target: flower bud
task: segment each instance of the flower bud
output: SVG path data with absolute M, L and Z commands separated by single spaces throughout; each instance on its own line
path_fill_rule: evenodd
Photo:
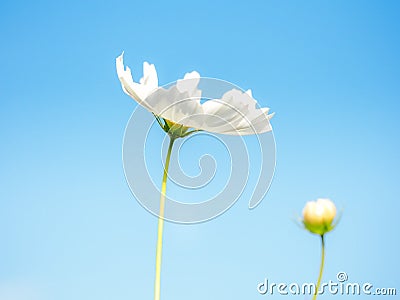
M 327 199 L 319 199 L 316 201 L 308 201 L 303 210 L 303 224 L 309 231 L 313 233 L 322 235 L 327 232 L 334 228 L 333 221 L 336 215 L 336 208 L 334 204 L 331 200 Z

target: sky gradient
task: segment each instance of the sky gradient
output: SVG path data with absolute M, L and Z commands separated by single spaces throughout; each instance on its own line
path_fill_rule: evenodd
M 257 210 L 248 211 L 246 193 L 227 213 L 212 221 L 196 225 L 166 224 L 162 280 L 162 299 L 262 299 L 255 287 L 266 277 L 275 282 L 309 282 L 317 279 L 320 252 L 318 238 L 299 228 L 294 221 L 306 202 L 321 197 L 330 197 L 344 213 L 338 228 L 327 236 L 327 254 L 324 280 L 334 280 L 337 272 L 345 270 L 353 282 L 371 282 L 377 287 L 395 287 L 400 292 L 399 234 L 398 229 L 400 161 L 399 155 L 400 63 L 400 3 L 395 1 L 248 1 L 238 4 L 231 1 L 159 1 L 17 1 L 0 2 L 0 136 L 2 141 L 0 151 L 0 300 L 152 299 L 157 220 L 136 202 L 124 178 L 121 154 L 124 130 L 136 103 L 122 92 L 115 70 L 115 58 L 123 51 L 136 80 L 142 75 L 141 67 L 144 60 L 156 64 L 161 85 L 173 81 L 194 69 L 204 76 L 227 80 L 245 89 L 251 88 L 257 101 L 277 113 L 272 121 L 277 149 L 276 173 L 269 192 Z M 192 147 L 198 155 L 209 152 L 208 143 L 192 143 Z M 148 172 L 161 175 L 161 164 L 157 160 Z M 196 172 L 197 164 L 184 156 L 189 172 Z M 188 194 L 171 186 L 179 198 Z M 163 135 L 161 131 L 153 136 L 161 143 Z M 342 297 L 325 295 L 321 299 Z

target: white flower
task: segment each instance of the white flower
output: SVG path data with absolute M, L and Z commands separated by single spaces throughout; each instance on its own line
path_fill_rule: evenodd
M 167 87 L 159 87 L 155 65 L 144 62 L 143 67 L 143 76 L 138 83 L 134 82 L 129 67 L 124 68 L 123 59 L 123 53 L 116 60 L 116 65 L 117 73 L 124 91 L 141 105 L 157 116 L 177 124 L 190 128 L 217 133 L 236 135 L 245 135 L 268 132 L 272 130 L 269 119 L 270 120 L 274 114 L 268 114 L 269 108 L 259 108 L 256 101 L 252 96 L 251 89 L 244 93 L 237 89 L 232 89 L 227 92 L 219 99 L 211 99 L 201 103 L 202 92 L 198 87 L 200 80 L 200 75 L 195 71 L 188 73 L 184 76 L 183 80 L 179 80 L 174 84 Z
M 327 199 L 319 199 L 316 201 L 311 201 L 307 202 L 303 210 L 303 223 L 307 229 L 313 233 L 323 234 L 333 229 L 334 225 L 332 224 L 334 219 L 336 215 L 336 208 L 334 204 L 331 200 Z

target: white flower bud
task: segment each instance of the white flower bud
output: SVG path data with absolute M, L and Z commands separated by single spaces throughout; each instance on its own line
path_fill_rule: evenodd
M 336 215 L 336 208 L 334 204 L 331 200 L 327 199 L 319 199 L 316 201 L 308 201 L 303 210 L 303 223 L 308 230 L 313 233 L 319 234 L 323 234 L 333 229 L 333 221 Z

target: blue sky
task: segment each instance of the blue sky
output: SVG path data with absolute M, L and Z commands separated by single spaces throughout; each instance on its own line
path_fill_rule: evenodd
M 28 299 L 153 299 L 153 290 L 156 220 L 136 202 L 125 181 L 121 159 L 122 142 L 125 126 L 136 104 L 122 92 L 115 70 L 115 59 L 123 50 L 137 80 L 141 74 L 141 64 L 146 60 L 156 64 L 160 83 L 167 83 L 183 76 L 185 72 L 196 70 L 202 75 L 231 81 L 245 89 L 250 88 L 261 105 L 270 107 L 276 114 L 272 122 L 277 146 L 277 164 L 275 177 L 267 197 L 257 209 L 249 211 L 245 197 L 224 215 L 210 222 L 188 226 L 167 223 L 165 230 L 162 299 L 262 299 L 256 290 L 256 285 L 266 277 L 275 282 L 306 282 L 316 280 L 319 261 L 319 239 L 300 229 L 292 220 L 307 201 L 328 196 L 344 209 L 342 221 L 336 230 L 328 235 L 325 280 L 334 279 L 338 271 L 346 271 L 351 281 L 370 282 L 379 287 L 400 287 L 398 222 L 400 163 L 399 155 L 400 59 L 400 4 L 396 1 L 248 1 L 238 4 L 231 1 L 171 1 L 165 2 L 139 1 L 61 1 L 2 1 L 0 5 L 0 124 L 1 128 L 0 173 L 0 296 L 5 300 Z M 156 163 L 150 171 L 155 174 L 162 171 Z M 191 146 L 208 152 L 207 144 Z M 341 297 L 324 295 L 322 299 Z

